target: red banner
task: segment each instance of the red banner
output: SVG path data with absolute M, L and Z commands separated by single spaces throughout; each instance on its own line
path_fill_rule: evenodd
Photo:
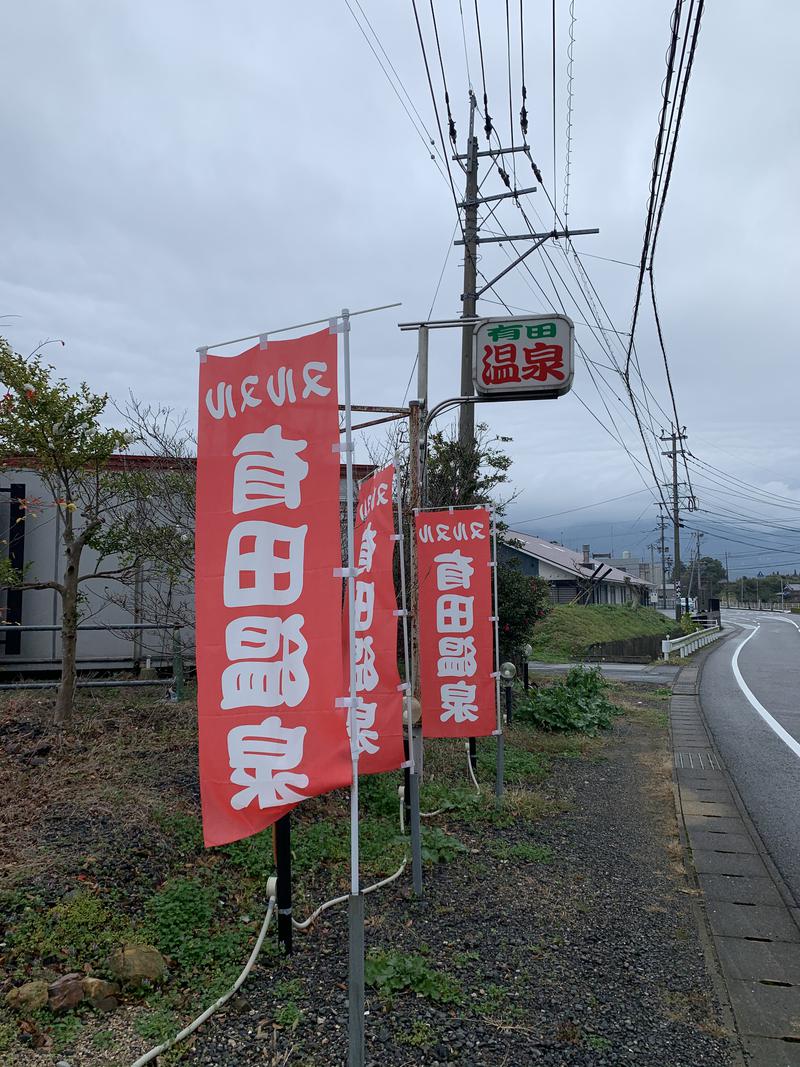
M 236 357 L 206 356 L 200 368 L 196 525 L 196 641 L 201 789 L 205 843 L 210 846 L 241 839 L 269 826 L 303 799 L 349 784 L 352 772 L 344 709 L 335 709 L 336 698 L 343 695 L 341 652 L 341 579 L 333 572 L 341 567 L 339 455 L 331 447 L 339 442 L 337 400 L 337 339 L 326 330 L 311 336 L 254 347 Z
M 489 513 L 484 507 L 468 510 L 423 512 L 416 515 L 416 536 L 419 589 L 419 645 L 423 734 L 430 737 L 465 737 L 490 735 L 497 727 L 494 646 L 492 581 Z
M 356 716 L 360 773 L 374 773 L 398 769 L 404 761 L 402 699 L 397 662 L 397 605 L 393 578 L 394 534 L 393 490 L 394 467 L 390 465 L 367 478 L 359 488 L 355 525 L 355 563 L 359 571 L 355 584 L 355 636 L 357 709 Z M 347 602 L 344 607 L 344 662 L 349 665 L 348 652 L 349 616 Z

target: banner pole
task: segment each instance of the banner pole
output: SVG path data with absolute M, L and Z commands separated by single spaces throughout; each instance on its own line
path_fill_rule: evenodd
M 277 907 L 278 939 L 287 955 L 291 955 L 293 950 L 291 844 L 291 816 L 288 812 L 274 823 L 277 881 Z
M 404 547 L 403 516 L 398 463 L 395 456 L 395 482 L 400 558 L 399 564 L 400 570 L 401 598 L 406 689 L 404 703 L 406 714 L 408 757 L 409 764 L 406 781 L 412 856 L 412 875 L 413 891 L 418 898 L 422 895 L 422 873 L 419 766 L 416 757 L 416 739 L 412 713 L 414 668 L 409 637 Z
M 494 611 L 495 663 L 495 676 L 497 727 L 496 762 L 496 779 L 495 794 L 498 799 L 502 798 L 504 786 L 504 746 L 503 715 L 500 697 L 500 666 L 499 633 L 498 580 L 497 532 L 495 512 L 493 508 L 491 512 L 492 524 L 492 556 Z
M 359 881 L 359 821 L 358 728 L 356 714 L 355 608 L 354 495 L 350 354 L 350 315 L 348 309 L 342 309 L 343 359 L 345 410 L 347 568 L 347 584 L 349 631 L 349 689 L 348 714 L 352 768 L 352 777 L 350 795 L 350 847 L 351 889 L 348 909 L 349 957 L 348 1003 L 349 1007 L 349 1067 L 364 1067 L 364 904 Z

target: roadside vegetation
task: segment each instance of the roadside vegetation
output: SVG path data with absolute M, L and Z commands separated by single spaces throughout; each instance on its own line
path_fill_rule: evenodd
M 676 623 L 653 608 L 638 606 L 588 605 L 557 605 L 534 627 L 531 641 L 533 659 L 545 662 L 559 662 L 583 658 L 593 644 L 636 637 L 665 636 L 676 633 Z
M 51 748 L 47 737 L 53 698 L 19 696 L 5 700 L 0 711 L 0 744 L 6 757 L 0 783 L 7 801 L 0 823 L 3 1002 L 0 1008 L 0 1062 L 48 1062 L 54 1052 L 80 1064 L 122 1064 L 176 1031 L 232 983 L 253 945 L 265 908 L 265 881 L 274 870 L 272 834 L 266 832 L 224 848 L 203 849 L 196 768 L 196 711 L 193 702 L 163 704 L 148 694 L 80 691 L 65 748 Z M 477 844 L 493 861 L 523 867 L 551 862 L 553 846 L 536 838 L 536 825 L 565 808 L 565 801 L 548 784 L 554 760 L 584 756 L 603 741 L 589 737 L 612 718 L 579 716 L 554 728 L 568 731 L 556 738 L 552 721 L 527 714 L 522 703 L 505 747 L 505 801 L 498 807 L 492 796 L 496 741 L 487 738 L 478 745 L 478 778 L 486 784 L 479 795 L 469 780 L 463 746 L 445 741 L 427 741 L 422 809 L 437 814 L 423 823 L 423 859 L 428 868 L 471 860 Z M 340 792 L 305 802 L 293 816 L 294 913 L 301 918 L 323 900 L 348 890 L 348 795 Z M 408 852 L 408 839 L 399 832 L 398 773 L 362 778 L 361 870 L 366 884 L 395 872 Z M 459 983 L 420 953 L 408 957 L 388 949 L 375 949 L 369 957 L 368 982 L 386 1000 L 409 991 L 443 1004 L 460 1004 L 464 998 Z M 272 931 L 264 945 L 258 969 L 281 987 L 286 966 Z M 274 1026 L 299 1025 L 292 986 L 276 1001 Z M 64 1003 L 53 1002 L 53 983 L 65 981 L 71 993 Z M 578 693 L 575 678 L 552 687 L 556 705 L 565 684 Z M 587 671 L 588 699 L 600 694 Z M 178 1062 L 176 1050 L 164 1062 Z

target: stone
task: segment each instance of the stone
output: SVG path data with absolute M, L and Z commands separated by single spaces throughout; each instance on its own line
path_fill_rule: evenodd
M 118 1005 L 117 995 L 119 992 L 119 985 L 96 977 L 84 977 L 82 984 L 84 995 L 97 1010 L 104 1011 L 113 1011 Z
M 57 978 L 48 988 L 48 1005 L 51 1011 L 55 1012 L 66 1011 L 76 1006 L 84 997 L 83 984 L 83 975 L 75 971 Z
M 6 1004 L 15 1011 L 28 1012 L 44 1008 L 48 1002 L 48 984 L 43 980 L 34 980 L 12 989 L 7 992 L 5 998 Z
M 109 961 L 110 969 L 113 975 L 121 981 L 134 985 L 139 984 L 144 981 L 158 981 L 165 975 L 167 968 L 166 961 L 159 951 L 152 946 L 144 944 L 127 944 L 114 952 Z

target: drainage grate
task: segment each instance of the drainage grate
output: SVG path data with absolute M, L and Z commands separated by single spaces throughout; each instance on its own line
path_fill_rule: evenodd
M 710 751 L 696 751 L 692 752 L 675 752 L 675 766 L 682 769 L 687 768 L 691 769 L 710 770 L 721 770 L 721 766 L 716 756 Z

